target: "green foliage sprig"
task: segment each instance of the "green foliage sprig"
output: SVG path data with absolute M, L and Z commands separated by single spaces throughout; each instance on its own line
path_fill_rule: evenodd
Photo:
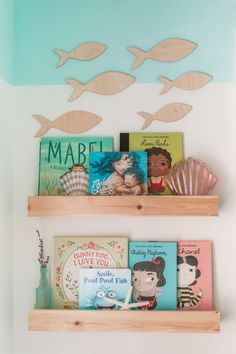
M 41 267 L 46 268 L 47 268 L 47 266 L 49 262 L 49 256 L 45 257 L 47 258 L 45 260 L 44 247 L 43 239 L 42 239 L 38 230 L 36 230 L 37 236 L 38 234 L 39 244 L 39 255 L 38 260 Z

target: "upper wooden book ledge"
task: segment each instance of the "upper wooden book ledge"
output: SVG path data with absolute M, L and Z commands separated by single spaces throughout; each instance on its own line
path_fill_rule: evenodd
M 139 216 L 143 215 L 150 216 L 218 216 L 219 200 L 218 196 L 126 196 L 41 196 L 34 196 L 28 198 L 28 215 L 33 217 L 50 216 L 67 216 L 90 215 L 106 215 Z
M 220 331 L 220 316 L 219 312 L 213 311 L 111 311 L 89 310 L 31 310 L 29 313 L 29 331 L 76 331 L 80 332 L 87 331 L 113 331 L 168 332 L 201 332 L 214 333 Z

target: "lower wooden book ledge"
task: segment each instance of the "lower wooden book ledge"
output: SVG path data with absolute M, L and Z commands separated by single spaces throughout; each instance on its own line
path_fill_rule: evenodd
M 123 331 L 152 332 L 195 332 L 216 333 L 220 331 L 220 313 L 216 311 L 129 311 L 119 311 L 85 310 L 31 310 L 29 313 L 29 331 L 88 331 Z

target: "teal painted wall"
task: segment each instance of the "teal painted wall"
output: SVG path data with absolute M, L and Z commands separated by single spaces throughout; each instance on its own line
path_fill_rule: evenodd
M 0 0 L 0 58 L 0 78 L 5 80 L 9 82 L 13 82 L 13 45 L 14 23 L 14 11 L 13 0 Z
M 173 37 L 189 39 L 197 43 L 198 47 L 192 54 L 180 61 L 173 63 L 164 63 L 148 60 L 139 69 L 130 72 L 137 78 L 137 82 L 156 82 L 156 76 L 165 75 L 173 79 L 184 72 L 191 70 L 196 70 L 206 72 L 214 76 L 214 82 L 227 82 L 233 80 L 233 64 L 234 59 L 233 36 L 236 19 L 236 0 L 130 0 L 15 0 L 14 75 L 14 83 L 18 85 L 64 84 L 65 77 L 73 77 L 85 82 L 104 71 L 117 70 L 128 72 L 134 59 L 133 55 L 126 50 L 127 45 L 137 46 L 145 50 L 149 49 L 159 41 Z M 108 45 L 109 49 L 96 59 L 88 62 L 68 61 L 62 68 L 56 68 L 58 57 L 52 52 L 56 47 L 68 51 L 85 41 L 97 41 Z M 12 0 L 0 0 L 3 5 Z

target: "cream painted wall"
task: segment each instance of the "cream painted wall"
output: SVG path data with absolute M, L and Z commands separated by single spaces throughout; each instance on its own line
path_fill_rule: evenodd
M 0 261 L 0 277 L 1 281 L 0 292 L 0 354 L 8 354 L 12 353 L 13 343 L 13 313 L 12 309 L 13 305 L 12 267 L 12 254 L 13 250 L 12 239 L 12 194 L 13 176 L 12 141 L 12 117 L 11 113 L 12 101 L 12 92 L 10 86 L 2 81 L 0 81 L 0 95 L 1 99 L 0 110 L 0 165 L 1 169 L 0 186 L 0 248 L 1 252 Z
M 167 95 L 159 96 L 160 84 L 138 84 L 119 94 L 109 97 L 86 93 L 79 100 L 72 103 L 66 102 L 70 92 L 70 87 L 51 86 L 47 87 L 22 87 L 14 88 L 15 99 L 14 134 L 13 144 L 14 152 L 13 214 L 14 220 L 13 225 L 14 243 L 13 247 L 14 295 L 14 354 L 65 354 L 69 353 L 104 354 L 117 354 L 122 352 L 141 354 L 149 352 L 167 354 L 171 353 L 180 354 L 187 351 L 193 354 L 204 353 L 232 353 L 236 351 L 235 324 L 236 309 L 235 302 L 236 295 L 235 272 L 236 197 L 235 178 L 236 127 L 235 112 L 236 86 L 232 84 L 211 84 L 197 91 L 189 92 L 175 89 Z M 39 268 L 36 260 L 38 249 L 35 229 L 39 229 L 45 240 L 46 252 L 51 253 L 51 243 L 54 235 L 127 235 L 132 240 L 157 240 L 212 239 L 214 247 L 214 299 L 216 306 L 222 312 L 222 330 L 220 334 L 158 334 L 130 333 L 34 333 L 27 330 L 27 311 L 34 306 L 35 292 L 39 276 Z M 215 218 L 203 217 L 144 217 L 136 218 L 104 217 L 56 218 L 27 218 L 27 195 L 37 195 L 39 140 L 33 137 L 39 127 L 37 122 L 32 119 L 32 113 L 38 113 L 52 119 L 71 109 L 86 109 L 101 115 L 104 119 L 102 123 L 92 131 L 90 135 L 114 135 L 116 149 L 119 145 L 118 133 L 122 131 L 139 131 L 142 124 L 142 118 L 135 113 L 140 110 L 154 112 L 167 102 L 187 102 L 193 105 L 193 111 L 181 121 L 171 124 L 154 122 L 148 131 L 184 131 L 185 156 L 195 156 L 207 162 L 219 177 L 219 181 L 215 193 L 220 195 L 221 204 L 220 216 Z M 60 135 L 58 131 L 50 130 L 49 135 Z

